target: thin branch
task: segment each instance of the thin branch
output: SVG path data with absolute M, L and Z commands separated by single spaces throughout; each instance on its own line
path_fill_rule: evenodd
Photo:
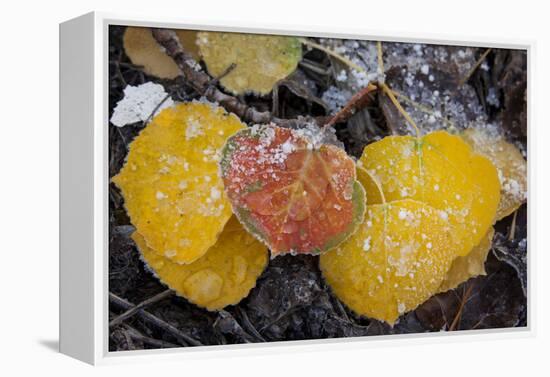
M 178 347 L 178 345 L 165 341 L 152 338 L 144 335 L 136 329 L 128 325 L 124 325 L 124 329 L 127 333 L 132 339 L 137 340 L 152 346 L 156 348 L 173 348 Z
M 461 299 L 459 307 L 457 312 L 450 326 L 448 331 L 453 331 L 458 327 L 464 307 L 473 289 L 473 285 L 469 285 L 467 290 L 464 293 Z
M 238 309 L 239 313 L 243 320 L 243 326 L 247 328 L 256 338 L 262 342 L 266 342 L 266 340 L 258 331 L 252 323 L 249 318 L 247 314 L 242 308 L 238 307 Z
M 391 89 L 384 83 L 379 83 L 378 85 L 396 107 L 397 109 L 403 116 L 410 125 L 414 128 L 418 138 L 420 135 L 420 131 L 413 119 L 410 116 L 404 109 L 396 98 Z
M 202 343 L 190 336 L 184 333 L 172 325 L 166 322 L 141 308 L 136 314 L 138 316 L 144 321 L 165 331 L 174 337 L 181 344 L 185 346 L 189 345 L 198 346 L 204 345 Z M 128 310 L 134 307 L 134 305 L 122 298 L 110 292 L 109 295 L 109 301 L 111 304 L 124 310 Z
M 332 126 L 338 123 L 341 123 L 346 121 L 359 110 L 366 106 L 371 99 L 368 95 L 377 89 L 376 85 L 370 84 L 364 88 L 360 91 L 353 95 L 352 97 L 344 107 L 328 120 L 328 122 L 322 128 L 327 128 Z
M 377 46 L 378 66 L 378 70 L 380 74 L 384 74 L 385 71 L 384 66 L 383 60 L 382 45 L 381 41 L 379 41 L 377 42 Z
M 326 47 L 311 41 L 305 38 L 299 38 L 300 42 L 305 45 L 319 50 L 324 52 L 329 55 L 339 60 L 346 65 L 360 72 L 366 71 L 365 69 L 353 62 L 349 59 L 337 53 Z
M 235 64 L 237 63 L 231 63 L 220 75 L 216 77 L 210 82 L 210 86 L 216 86 L 219 82 L 219 81 L 225 77 L 235 69 L 237 65 Z
M 171 97 L 172 93 L 171 92 L 167 94 L 166 95 L 156 106 L 148 117 L 144 123 L 144 125 L 147 125 L 151 120 L 155 114 L 166 100 Z
M 180 43 L 176 33 L 172 30 L 166 29 L 152 28 L 152 34 L 156 41 L 165 49 L 167 54 L 174 60 L 192 87 L 201 95 L 205 97 L 210 101 L 218 103 L 229 111 L 234 113 L 243 120 L 255 123 L 268 123 L 275 120 L 270 111 L 261 112 L 241 102 L 238 98 L 224 93 L 211 84 L 212 80 L 209 75 L 202 71 L 196 61 L 185 51 Z
M 174 291 L 168 289 L 134 306 L 130 309 L 126 311 L 109 322 L 109 326 L 112 327 L 116 325 L 121 323 L 135 314 L 140 310 L 152 304 L 172 296 Z
M 427 114 L 435 116 L 435 112 L 430 108 L 429 107 L 412 100 L 404 94 L 397 90 L 393 89 L 392 90 L 392 91 L 396 97 L 400 98 L 403 102 L 407 103 L 410 105 Z M 440 119 L 445 123 L 451 128 L 455 128 L 455 123 L 443 117 Z
M 516 223 L 517 215 L 518 211 L 516 210 L 514 213 L 512 221 L 510 228 L 510 231 L 507 239 L 511 241 L 515 239 Z
M 486 58 L 489 53 L 490 53 L 492 49 L 488 48 L 481 56 L 470 70 L 459 82 L 459 86 L 460 86 L 464 85 L 478 68 Z

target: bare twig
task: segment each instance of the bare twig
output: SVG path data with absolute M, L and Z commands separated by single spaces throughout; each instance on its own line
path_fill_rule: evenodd
M 378 41 L 377 44 L 377 48 L 378 66 L 378 70 L 380 74 L 384 74 L 385 70 L 383 60 L 383 56 L 382 45 L 381 41 Z
M 153 36 L 160 45 L 165 48 L 166 52 L 176 63 L 192 87 L 201 95 L 205 97 L 209 100 L 218 103 L 229 111 L 234 113 L 242 119 L 246 121 L 257 123 L 268 123 L 275 120 L 270 111 L 261 112 L 241 102 L 238 98 L 224 93 L 211 84 L 212 80 L 209 75 L 199 69 L 196 61 L 185 51 L 180 43 L 176 33 L 172 30 L 166 29 L 153 28 L 152 31 Z
M 461 86 L 465 84 L 472 75 L 478 68 L 486 58 L 489 53 L 490 53 L 492 49 L 488 48 L 481 56 L 470 70 L 459 82 L 459 86 Z
M 514 214 L 510 228 L 508 239 L 509 240 L 511 241 L 515 239 L 516 223 L 517 215 L 518 211 L 516 210 L 514 213 Z
M 168 93 L 156 106 L 144 123 L 144 125 L 147 125 L 153 117 L 158 110 L 159 110 L 162 105 L 167 99 L 171 97 L 172 93 Z
M 246 327 L 248 331 L 250 331 L 256 338 L 262 342 L 266 342 L 266 339 L 262 336 L 251 322 L 246 312 L 242 308 L 238 307 L 237 308 L 238 310 L 240 315 L 243 320 L 243 327 Z
M 182 345 L 186 346 L 188 345 L 199 346 L 203 345 L 202 343 L 190 336 L 184 333 L 172 325 L 166 322 L 141 308 L 136 314 L 138 316 L 143 320 L 165 331 L 174 337 Z M 109 302 L 114 305 L 124 310 L 128 310 L 134 307 L 134 305 L 122 298 L 110 292 L 109 295 Z
M 300 42 L 305 45 L 319 50 L 324 52 L 329 55 L 332 56 L 348 66 L 360 72 L 364 71 L 364 68 L 363 68 L 344 56 L 335 52 L 328 48 L 305 38 L 300 38 Z
M 148 337 L 144 335 L 136 329 L 128 325 L 124 325 L 124 330 L 132 339 L 137 340 L 150 345 L 156 348 L 174 348 L 179 346 L 169 342 Z
M 213 86 L 217 85 L 221 79 L 222 79 L 225 77 L 235 69 L 237 65 L 235 63 L 231 63 L 220 75 L 211 80 L 210 85 Z
M 410 116 L 404 109 L 396 98 L 391 89 L 384 83 L 379 83 L 378 85 L 382 90 L 388 97 L 395 106 L 397 109 L 406 120 L 414 129 L 418 138 L 420 135 L 420 131 L 413 119 Z
M 464 307 L 468 300 L 473 289 L 473 285 L 470 285 L 464 293 L 461 299 L 459 307 L 455 316 L 450 326 L 449 327 L 448 331 L 452 331 L 456 330 L 459 324 Z
M 117 317 L 110 321 L 109 326 L 111 327 L 121 323 L 135 314 L 140 310 L 156 302 L 160 301 L 173 295 L 173 290 L 168 289 L 134 306 Z
M 350 118 L 354 114 L 359 110 L 366 106 L 371 99 L 369 94 L 378 89 L 374 84 L 370 84 L 354 95 L 352 97 L 344 107 L 332 117 L 329 120 L 323 127 L 326 128 L 330 127 L 338 123 L 344 122 Z

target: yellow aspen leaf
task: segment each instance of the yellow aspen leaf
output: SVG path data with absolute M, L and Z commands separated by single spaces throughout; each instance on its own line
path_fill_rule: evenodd
M 461 138 L 442 131 L 437 131 L 419 138 L 411 136 L 390 136 L 369 145 L 365 148 L 360 160 L 362 166 L 380 183 L 387 202 L 409 198 L 425 203 L 438 210 L 438 216 L 448 220 L 453 227 L 452 240 L 458 255 L 467 255 L 475 245 L 479 244 L 494 221 L 497 208 L 500 201 L 500 184 L 496 168 L 488 158 L 476 152 Z
M 224 226 L 231 216 L 231 207 L 224 192 L 222 183 L 218 175 L 218 163 L 221 148 L 228 137 L 245 127 L 235 115 L 227 113 L 223 108 L 207 103 L 192 102 L 179 104 L 160 112 L 134 140 L 130 146 L 126 162 L 120 172 L 112 180 L 121 190 L 124 197 L 126 208 L 132 222 L 149 247 L 157 253 L 181 264 L 191 263 L 202 256 L 216 241 Z
M 441 285 L 457 253 L 451 242 L 451 225 L 449 219 L 440 218 L 437 210 L 424 203 L 409 199 L 404 199 L 385 204 L 369 205 L 363 222 L 355 234 L 337 248 L 320 256 L 320 267 L 323 275 L 337 297 L 356 313 L 393 324 L 400 315 L 415 308 L 435 293 Z
M 501 185 L 501 199 L 497 210 L 496 219 L 499 220 L 513 213 L 525 202 L 527 195 L 527 163 L 522 154 L 517 147 L 512 144 L 507 142 L 503 136 L 499 134 L 476 128 L 471 128 L 464 131 L 461 136 L 476 152 L 484 155 L 491 160 L 497 169 Z
M 173 79 L 182 73 L 172 58 L 167 55 L 156 41 L 153 36 L 150 28 L 144 27 L 127 27 L 124 34 L 123 39 L 124 48 L 126 54 L 133 64 L 143 67 L 143 71 L 148 74 L 160 78 Z M 198 60 L 198 47 L 196 41 L 197 32 L 190 30 L 175 30 L 179 40 L 186 51 L 193 57 Z
M 227 306 L 236 304 L 245 297 L 255 285 L 258 278 L 267 264 L 268 258 L 267 248 L 248 234 L 233 216 L 225 227 L 217 242 L 201 258 L 190 264 L 182 265 L 175 263 L 169 259 L 159 255 L 148 247 L 144 237 L 136 231 L 132 236 L 138 247 L 144 260 L 157 277 L 171 289 L 191 302 L 210 311 L 219 310 Z
M 197 40 L 200 53 L 210 74 L 215 77 L 222 75 L 234 63 L 236 68 L 221 78 L 220 82 L 226 89 L 234 94 L 242 94 L 251 92 L 263 95 L 270 93 L 276 82 L 286 77 L 295 70 L 301 58 L 302 48 L 299 39 L 294 37 L 235 33 L 219 32 L 199 32 Z
M 491 249 L 494 233 L 494 229 L 492 226 L 482 240 L 481 243 L 475 246 L 470 253 L 465 256 L 457 257 L 452 263 L 451 267 L 447 273 L 444 280 L 439 288 L 438 292 L 444 292 L 455 288 L 462 283 L 473 277 L 486 274 L 485 267 L 485 263 L 488 254 Z

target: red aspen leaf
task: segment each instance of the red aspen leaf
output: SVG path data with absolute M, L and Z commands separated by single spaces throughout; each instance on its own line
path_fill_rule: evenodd
M 274 256 L 287 253 L 300 254 L 318 254 L 337 246 L 351 235 L 363 220 L 365 208 L 365 191 L 357 180 L 354 161 L 341 149 L 327 144 L 317 145 L 299 131 L 282 128 L 272 125 L 258 125 L 240 131 L 229 138 L 223 149 L 220 162 L 221 174 L 227 195 L 235 213 L 245 228 L 268 246 Z

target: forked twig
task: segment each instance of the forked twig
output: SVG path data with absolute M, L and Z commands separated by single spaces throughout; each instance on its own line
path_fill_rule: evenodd
M 273 114 L 267 111 L 261 112 L 241 102 L 238 98 L 224 93 L 211 84 L 212 80 L 209 75 L 198 68 L 198 64 L 190 54 L 186 52 L 180 43 L 177 34 L 172 30 L 168 29 L 152 28 L 152 34 L 156 41 L 165 49 L 167 54 L 172 58 L 195 91 L 209 100 L 218 103 L 229 111 L 234 113 L 242 119 L 246 121 L 257 123 L 268 123 L 274 120 Z
M 189 345 L 198 346 L 204 345 L 201 342 L 184 333 L 172 325 L 166 322 L 141 308 L 136 314 L 138 316 L 143 320 L 167 332 L 180 342 L 180 344 L 185 346 Z M 122 298 L 110 292 L 109 295 L 109 302 L 114 305 L 124 310 L 128 310 L 135 306 L 134 305 Z
M 129 309 L 109 322 L 109 326 L 111 327 L 121 323 L 135 314 L 140 310 L 152 304 L 162 300 L 169 297 L 173 295 L 173 291 L 169 289 L 164 291 L 146 300 L 145 300 Z

